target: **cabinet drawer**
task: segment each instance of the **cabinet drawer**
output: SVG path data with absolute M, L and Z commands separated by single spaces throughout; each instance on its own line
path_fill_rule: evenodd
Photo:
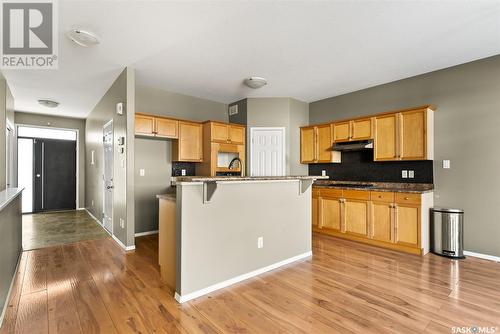
M 421 194 L 409 193 L 396 193 L 395 198 L 395 202 L 401 204 L 412 204 L 419 205 L 421 202 Z
M 390 203 L 394 203 L 395 197 L 394 193 L 392 192 L 386 192 L 376 191 L 372 191 L 371 194 L 371 200 L 373 201 Z
M 343 193 L 343 197 L 346 199 L 368 200 L 367 201 L 370 199 L 370 193 L 369 191 L 359 190 L 344 190 Z
M 334 197 L 338 198 L 342 197 L 342 193 L 343 193 L 342 189 L 326 188 L 320 188 L 320 196 L 323 197 Z

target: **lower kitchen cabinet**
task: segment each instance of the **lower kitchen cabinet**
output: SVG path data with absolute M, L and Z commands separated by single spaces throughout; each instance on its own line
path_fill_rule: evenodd
M 433 192 L 420 194 L 408 193 L 381 192 L 366 190 L 345 190 L 334 188 L 313 187 L 313 231 L 378 246 L 415 254 L 424 255 L 429 251 L 429 210 L 433 205 Z

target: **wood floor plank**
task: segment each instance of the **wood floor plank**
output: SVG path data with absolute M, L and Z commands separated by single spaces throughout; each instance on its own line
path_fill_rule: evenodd
M 459 261 L 428 254 L 425 258 L 315 234 L 313 238 L 313 258 L 296 262 L 183 304 L 178 304 L 170 291 L 161 280 L 157 257 L 158 235 L 136 238 L 136 252 L 124 252 L 110 237 L 23 253 L 9 304 L 5 323 L 0 334 L 24 333 L 228 333 L 450 333 L 453 326 L 500 326 L 500 263 L 471 258 Z
M 16 320 L 15 333 L 24 334 L 47 334 L 49 329 L 48 324 L 47 290 L 41 290 L 39 291 L 21 295 L 17 318 Z

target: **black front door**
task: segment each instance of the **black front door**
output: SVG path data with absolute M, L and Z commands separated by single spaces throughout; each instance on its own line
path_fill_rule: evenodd
M 67 210 L 76 208 L 76 141 L 48 139 L 34 139 L 34 148 L 33 152 L 34 156 L 34 174 L 33 178 L 34 182 L 33 207 L 35 212 L 55 210 Z

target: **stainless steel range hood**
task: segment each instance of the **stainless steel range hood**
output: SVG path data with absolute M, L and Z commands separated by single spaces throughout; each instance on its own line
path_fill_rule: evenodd
M 342 142 L 341 142 L 333 144 L 332 149 L 334 151 L 355 151 L 373 149 L 373 140 L 364 140 L 360 141 Z

